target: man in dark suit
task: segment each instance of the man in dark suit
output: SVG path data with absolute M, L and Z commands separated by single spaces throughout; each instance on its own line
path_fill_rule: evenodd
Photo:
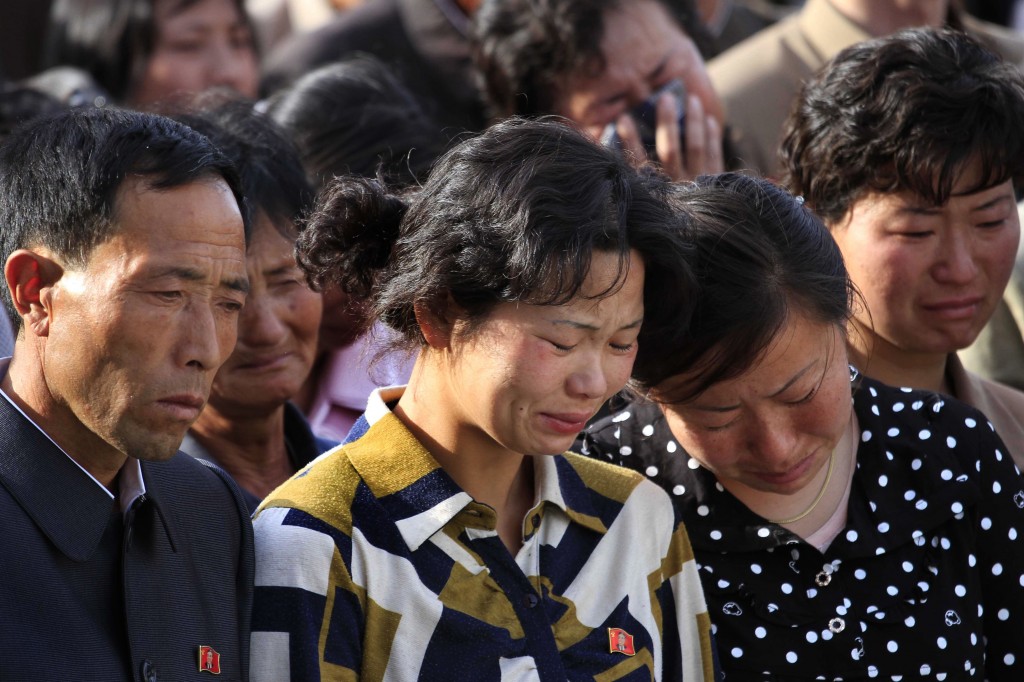
M 17 333 L 13 358 L 0 364 L 0 680 L 30 680 L 200 680 L 209 677 L 215 660 L 222 680 L 248 680 L 249 613 L 253 575 L 251 525 L 237 489 L 224 473 L 177 451 L 179 443 L 207 399 L 215 372 L 234 347 L 238 314 L 246 297 L 245 232 L 236 175 L 230 163 L 203 137 L 181 124 L 148 114 L 95 110 L 67 112 L 35 122 L 11 135 L 0 148 L 0 258 L 4 265 L 3 301 Z

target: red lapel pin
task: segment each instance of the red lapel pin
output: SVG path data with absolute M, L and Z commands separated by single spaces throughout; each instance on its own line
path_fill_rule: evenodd
M 200 672 L 207 672 L 218 675 L 221 673 L 220 660 L 220 654 L 210 646 L 200 645 L 198 648 L 198 664 Z
M 620 653 L 629 656 L 635 656 L 634 640 L 632 636 L 622 629 L 616 628 L 608 628 L 608 633 L 610 653 Z

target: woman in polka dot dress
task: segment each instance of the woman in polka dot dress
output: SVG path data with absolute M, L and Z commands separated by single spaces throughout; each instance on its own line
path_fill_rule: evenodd
M 984 414 L 934 393 L 889 387 L 861 376 L 847 364 L 845 332 L 854 296 L 840 253 L 823 225 L 795 198 L 765 181 L 727 173 L 681 189 L 674 202 L 690 223 L 701 290 L 689 342 L 675 356 L 661 358 L 660 381 L 638 388 L 646 394 L 588 428 L 579 446 L 587 455 L 642 471 L 671 492 L 684 515 L 698 562 L 727 680 L 1024 680 L 1024 552 L 1016 535 L 1024 530 L 1024 482 Z

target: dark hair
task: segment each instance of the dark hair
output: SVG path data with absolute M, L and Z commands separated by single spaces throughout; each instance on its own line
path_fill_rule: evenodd
M 111 237 L 118 230 L 114 217 L 118 190 L 129 175 L 144 177 L 150 187 L 158 190 L 182 186 L 211 176 L 224 179 L 241 207 L 242 195 L 234 165 L 203 136 L 181 124 L 161 116 L 125 111 L 89 108 L 73 109 L 36 119 L 12 133 L 0 147 L 0 263 L 5 263 L 15 249 L 45 247 L 71 266 L 85 266 L 94 247 Z M 1 287 L 6 308 L 16 329 L 21 324 L 7 287 Z
M 418 184 L 425 178 L 430 167 L 443 150 L 444 144 L 437 137 L 438 126 L 426 115 L 420 103 L 380 60 L 369 56 L 359 56 L 323 67 L 306 75 L 294 84 L 271 97 L 266 104 L 266 113 L 288 132 L 299 148 L 310 182 L 320 188 L 336 175 L 380 176 L 390 185 Z
M 131 94 L 131 90 L 141 76 L 155 45 L 157 28 L 154 16 L 154 4 L 160 1 L 175 2 L 174 11 L 180 12 L 204 0 L 54 0 L 50 13 L 49 25 L 43 59 L 44 67 L 68 65 L 86 70 L 100 86 L 120 102 Z M 242 0 L 231 0 L 245 23 L 252 26 Z
M 868 191 L 890 192 L 908 190 L 936 205 L 944 204 L 967 165 L 980 160 L 981 173 L 975 191 L 1020 176 L 1024 165 L 1024 80 L 1015 65 L 1008 64 L 966 34 L 948 30 L 914 29 L 859 44 L 845 50 L 804 87 L 787 122 L 780 155 L 789 189 L 805 196 L 809 204 L 828 224 L 842 219 L 853 202 Z
M 767 350 L 795 308 L 820 323 L 833 323 L 843 327 L 849 318 L 855 293 L 839 249 L 826 227 L 802 202 L 767 180 L 734 173 L 700 177 L 692 184 L 679 186 L 668 201 L 684 219 L 686 238 L 696 248 L 693 260 L 698 289 L 692 321 L 675 352 L 662 355 L 647 382 L 637 382 L 640 389 L 650 389 L 675 376 L 686 373 L 689 381 L 667 393 L 656 390 L 655 399 L 671 404 L 690 401 L 718 382 L 737 377 L 747 371 Z
M 494 116 L 554 114 L 559 90 L 565 78 L 584 69 L 598 72 L 604 68 L 604 58 L 601 49 L 607 15 L 611 10 L 626 7 L 638 0 L 485 0 L 474 16 L 472 42 L 473 58 L 485 96 Z M 704 53 L 711 39 L 700 23 L 691 0 L 643 0 L 661 5 Z
M 237 98 L 225 99 L 219 94 L 212 94 L 198 101 L 198 108 L 194 111 L 176 118 L 204 135 L 232 161 L 238 170 L 245 201 L 243 209 L 251 223 L 261 213 L 266 216 L 287 239 L 294 239 L 297 234 L 296 223 L 304 217 L 313 200 L 313 192 L 307 180 L 296 149 L 280 128 L 266 116 L 254 111 L 251 102 Z
M 377 317 L 400 334 L 406 345 L 423 343 L 413 306 L 423 306 L 444 320 L 450 302 L 471 326 L 503 301 L 546 305 L 565 303 L 580 293 L 595 249 L 618 254 L 623 268 L 631 248 L 638 252 L 645 263 L 645 316 L 634 373 L 645 378 L 653 356 L 670 351 L 688 322 L 694 285 L 678 220 L 663 199 L 668 183 L 656 176 L 641 176 L 611 151 L 596 145 L 581 133 L 559 122 L 511 119 L 461 143 L 438 162 L 421 192 L 408 199 L 389 194 L 378 180 L 338 179 L 319 197 L 318 208 L 298 241 L 299 262 L 317 287 L 336 282 L 348 293 L 371 300 Z

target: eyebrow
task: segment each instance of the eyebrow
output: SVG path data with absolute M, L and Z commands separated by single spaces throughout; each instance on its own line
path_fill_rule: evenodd
M 558 319 L 552 320 L 552 324 L 569 326 L 573 328 L 589 331 L 599 331 L 601 327 L 569 319 Z M 628 324 L 620 327 L 620 330 L 631 329 L 640 327 L 644 319 L 641 317 Z
M 994 207 L 1001 203 L 1010 202 L 1012 195 L 1004 194 L 970 210 L 973 212 L 983 211 Z
M 275 265 L 263 271 L 265 276 L 272 277 L 284 274 L 289 274 L 295 271 L 300 271 L 299 265 L 292 260 L 291 261 L 277 265 Z
M 191 282 L 201 282 L 207 278 L 200 272 L 191 268 L 179 267 L 170 267 L 153 273 L 150 279 L 157 279 L 165 277 L 171 277 L 180 279 Z M 220 285 L 239 292 L 247 294 L 250 289 L 248 279 L 244 277 L 235 277 L 222 280 Z
M 773 398 L 777 397 L 789 389 L 795 384 L 813 368 L 819 360 L 815 359 L 800 370 L 792 377 L 780 388 L 768 396 Z M 692 405 L 693 409 L 704 412 L 721 413 L 733 411 L 740 408 L 739 404 L 724 406 L 712 406 Z

